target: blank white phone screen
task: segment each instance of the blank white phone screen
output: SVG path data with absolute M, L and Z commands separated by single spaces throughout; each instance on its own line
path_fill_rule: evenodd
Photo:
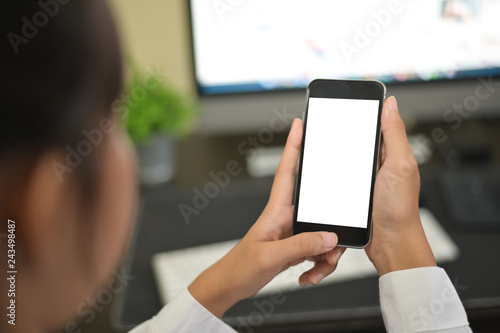
M 362 228 L 367 228 L 368 213 L 373 166 L 379 104 L 379 100 L 324 98 L 309 98 L 307 121 L 305 136 L 297 217 L 298 222 L 306 222 Z

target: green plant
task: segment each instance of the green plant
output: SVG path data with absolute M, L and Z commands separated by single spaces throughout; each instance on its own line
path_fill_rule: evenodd
M 197 105 L 191 100 L 178 93 L 166 80 L 159 72 L 142 72 L 132 67 L 132 76 L 125 93 L 127 97 L 123 103 L 128 110 L 128 114 L 125 121 L 127 130 L 135 144 L 146 144 L 156 133 L 165 133 L 177 137 L 184 135 L 188 132 L 198 113 Z

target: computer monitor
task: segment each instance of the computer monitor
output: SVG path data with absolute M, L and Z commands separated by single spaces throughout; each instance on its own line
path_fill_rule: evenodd
M 200 130 L 210 132 L 251 131 L 264 126 L 272 110 L 282 108 L 298 116 L 302 113 L 305 101 L 305 88 L 310 81 L 316 78 L 376 79 L 388 84 L 389 93 L 397 96 L 404 116 L 419 120 L 444 118 L 447 109 L 475 94 L 479 76 L 500 83 L 500 32 L 497 21 L 500 10 L 500 0 L 360 0 L 346 1 L 324 0 L 190 0 L 192 39 L 195 78 L 204 112 Z M 481 112 L 495 112 L 500 110 L 500 86 L 491 84 L 488 98 L 479 99 Z

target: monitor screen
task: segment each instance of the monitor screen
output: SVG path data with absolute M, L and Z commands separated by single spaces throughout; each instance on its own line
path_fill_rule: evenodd
M 378 79 L 386 83 L 470 78 L 482 75 L 500 75 L 500 30 L 498 26 L 498 15 L 500 11 L 500 0 L 354 0 L 350 1 L 320 0 L 190 0 L 196 82 L 200 93 L 204 95 L 303 88 L 314 78 Z

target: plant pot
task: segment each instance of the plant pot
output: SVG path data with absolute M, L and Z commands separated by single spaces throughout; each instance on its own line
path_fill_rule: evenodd
M 175 139 L 165 134 L 156 134 L 148 143 L 136 145 L 139 162 L 139 178 L 142 185 L 156 185 L 165 183 L 173 178 L 175 170 Z

